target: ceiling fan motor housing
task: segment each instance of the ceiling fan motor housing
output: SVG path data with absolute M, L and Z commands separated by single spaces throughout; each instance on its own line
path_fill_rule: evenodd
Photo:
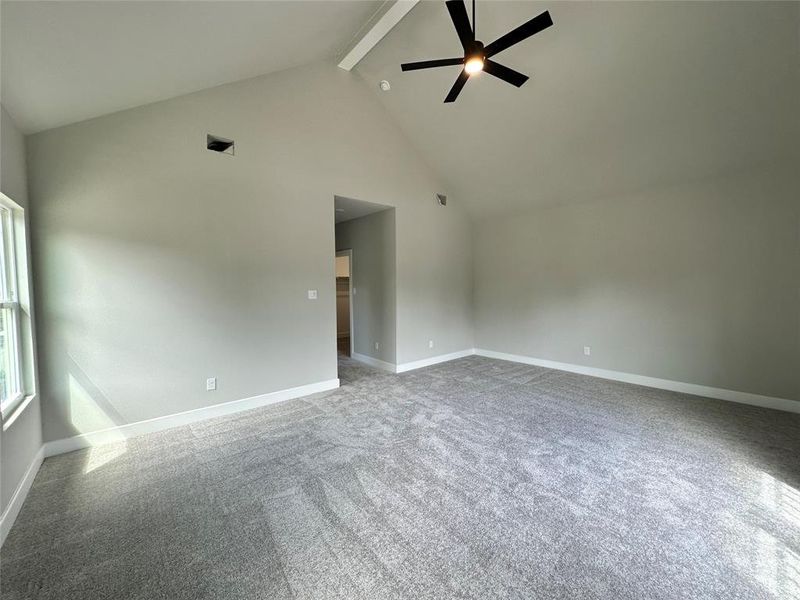
M 484 44 L 477 40 L 473 40 L 468 46 L 465 51 L 465 61 L 470 59 L 477 58 L 481 60 L 485 60 Z

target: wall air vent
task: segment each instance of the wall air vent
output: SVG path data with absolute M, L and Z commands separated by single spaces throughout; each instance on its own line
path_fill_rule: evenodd
M 207 149 L 213 151 L 230 155 L 234 155 L 235 142 L 232 140 L 208 134 L 207 135 Z
M 440 206 L 446 206 L 447 202 L 447 198 L 446 195 L 437 193 L 436 196 L 437 201 Z

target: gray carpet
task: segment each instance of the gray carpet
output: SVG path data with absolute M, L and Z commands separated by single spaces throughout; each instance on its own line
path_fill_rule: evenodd
M 345 360 L 339 390 L 132 440 L 126 443 L 47 459 L 2 550 L 2 599 L 109 599 L 544 598 L 619 599 L 738 598 L 800 599 L 800 416 L 477 357 L 471 357 L 400 375 L 384 374 Z

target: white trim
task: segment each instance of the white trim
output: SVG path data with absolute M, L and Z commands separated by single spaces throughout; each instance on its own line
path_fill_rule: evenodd
M 44 459 L 44 448 L 42 447 L 37 451 L 26 472 L 13 494 L 6 509 L 0 517 L 0 546 L 2 546 L 18 515 L 42 463 Z
M 406 363 L 398 364 L 389 363 L 366 355 L 356 353 L 352 353 L 351 358 L 355 360 L 380 369 L 394 373 L 401 373 L 468 356 L 475 354 L 476 350 L 471 348 L 451 353 L 440 355 Z
M 36 394 L 30 394 L 23 397 L 21 401 L 17 403 L 12 403 L 6 408 L 7 414 L 3 411 L 2 415 L 2 431 L 4 432 L 8 430 L 19 417 L 23 414 L 26 409 L 32 402 L 36 398 Z
M 9 348 L 10 360 L 9 373 L 6 373 L 8 386 L 15 392 L 14 398 L 6 401 L 5 406 L 0 403 L 0 411 L 5 416 L 11 414 L 25 396 L 25 379 L 23 371 L 23 343 L 21 334 L 20 319 L 21 306 L 19 302 L 20 290 L 17 265 L 19 260 L 17 254 L 16 231 L 20 214 L 24 228 L 24 210 L 20 208 L 13 208 L 13 200 L 10 205 L 5 200 L 7 196 L 3 195 L 0 201 L 0 226 L 3 230 L 2 241 L 0 245 L 0 293 L 2 301 L 2 308 L 11 310 L 12 320 L 11 326 L 5 333 L 5 345 Z
M 461 358 L 475 354 L 476 350 L 472 348 L 447 354 L 432 357 L 406 363 L 398 364 L 396 367 L 396 372 L 400 373 L 425 367 Z
M 121 440 L 218 417 L 237 413 L 324 391 L 339 388 L 339 378 L 329 380 L 264 394 L 248 398 L 214 405 L 119 426 L 44 443 L 44 454 L 48 457 L 85 448 L 116 442 Z
M 713 387 L 615 371 L 512 354 L 476 348 L 475 353 L 479 356 L 533 365 L 618 381 L 693 395 L 797 413 L 800 413 L 800 401 L 793 400 Z
M 352 351 L 351 356 L 352 359 L 377 368 L 394 373 L 396 372 L 396 367 L 394 364 L 387 362 L 365 355 L 353 352 Z
M 349 71 L 374 48 L 387 33 L 417 4 L 419 0 L 397 0 L 372 26 L 338 64 L 340 68 Z

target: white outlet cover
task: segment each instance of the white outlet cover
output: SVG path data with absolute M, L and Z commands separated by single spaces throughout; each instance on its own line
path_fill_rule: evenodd
M 434 344 L 433 340 L 429 340 L 429 348 L 434 348 Z
M 308 290 L 308 299 L 311 300 L 315 300 L 318 298 L 318 294 L 317 290 L 313 289 L 314 290 Z
M 588 356 L 591 355 L 591 347 L 589 346 L 584 346 L 583 351 L 584 351 L 584 355 Z
M 212 391 L 216 390 L 216 379 L 217 378 L 213 377 L 207 379 L 206 386 L 207 391 Z
M 375 342 L 374 346 L 375 348 L 375 350 L 379 350 L 379 342 Z

